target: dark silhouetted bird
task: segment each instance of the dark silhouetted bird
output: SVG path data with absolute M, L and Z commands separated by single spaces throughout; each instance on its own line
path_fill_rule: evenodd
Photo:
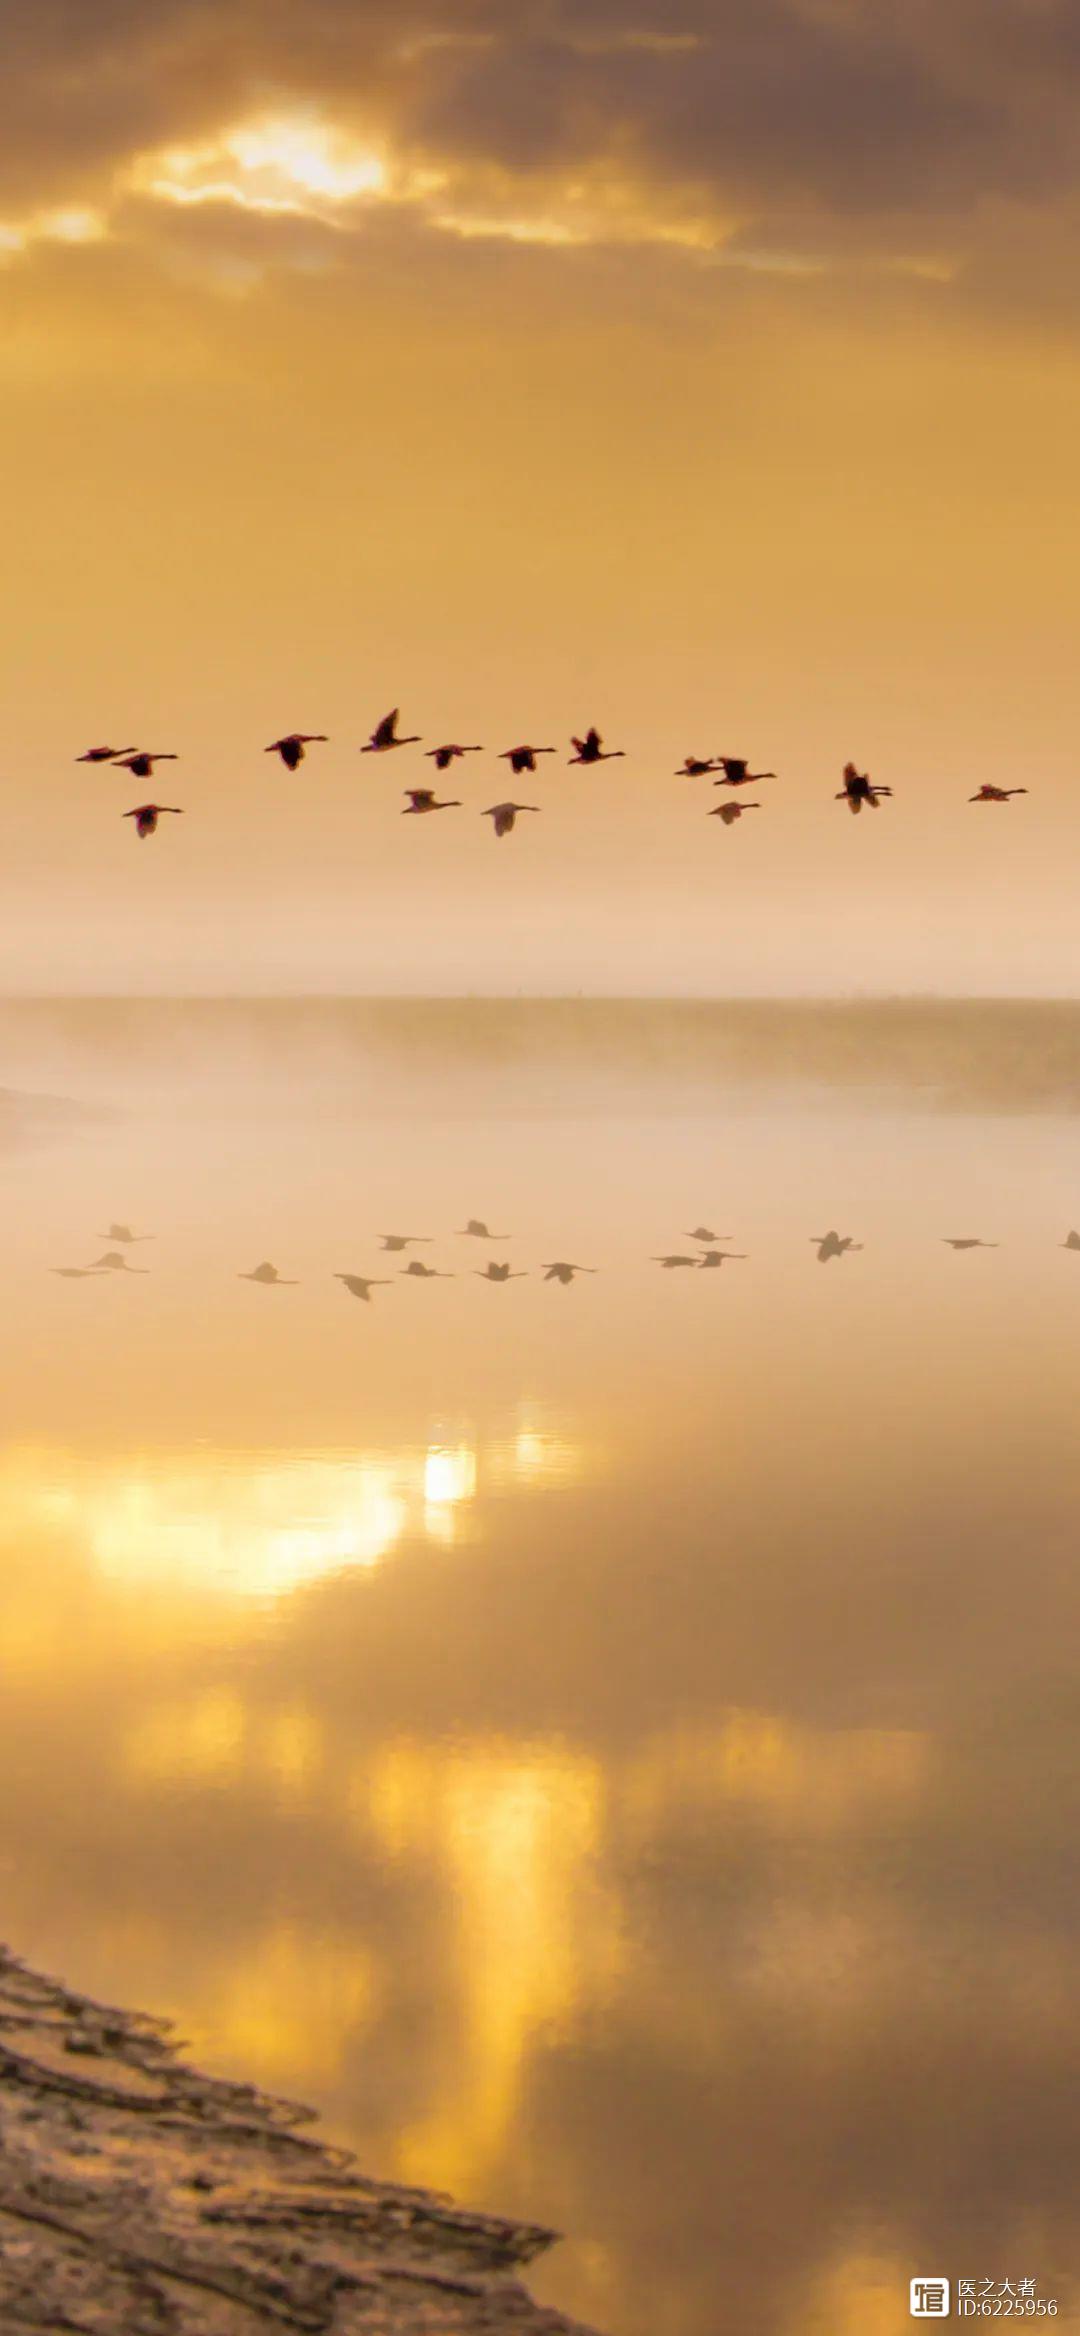
M 750 772 L 746 759 L 727 756 L 720 756 L 717 761 L 724 775 L 713 782 L 719 786 L 741 787 L 768 778 L 775 778 L 775 772 L 769 771 Z
M 132 747 L 121 749 L 114 749 L 109 746 L 98 746 L 86 751 L 74 759 L 78 762 L 97 764 L 115 762 L 119 763 L 123 757 L 129 756 L 137 751 Z
M 122 1272 L 146 1274 L 149 1270 L 132 1266 L 125 1256 L 118 1251 L 110 1251 L 100 1259 L 94 1262 L 89 1270 L 95 1272 Z
M 483 1220 L 469 1219 L 464 1227 L 459 1229 L 462 1236 L 467 1236 L 485 1240 L 510 1238 L 505 1233 L 497 1235 L 492 1233 L 487 1224 Z
M 835 799 L 846 801 L 852 814 L 860 814 L 864 803 L 876 809 L 880 798 L 892 795 L 891 787 L 872 784 L 868 774 L 860 774 L 851 762 L 844 766 L 844 784 Z
M 719 1236 L 709 1229 L 701 1226 L 687 1233 L 686 1237 L 707 1245 L 712 1246 L 724 1242 L 732 1236 Z
M 1072 1229 L 1061 1246 L 1067 1250 L 1080 1251 L 1080 1233 Z
M 570 760 L 571 764 L 593 765 L 608 759 L 624 758 L 625 750 L 605 750 L 600 732 L 593 726 L 582 739 L 574 735 L 571 742 L 576 750 Z
M 818 1261 L 824 1263 L 849 1253 L 863 1249 L 863 1244 L 855 1242 L 852 1237 L 841 1237 L 835 1230 L 831 1230 L 824 1236 L 815 1236 L 811 1238 L 818 1251 Z
M 165 759 L 174 760 L 179 758 L 175 753 L 149 752 L 141 750 L 112 758 L 117 767 L 123 767 L 130 770 L 132 774 L 142 779 L 151 777 L 156 762 Z
M 658 1263 L 664 1270 L 674 1270 L 680 1268 L 695 1268 L 700 1260 L 692 1255 L 671 1254 L 655 1257 L 650 1261 Z
M 495 837 L 501 837 L 512 832 L 519 812 L 537 812 L 540 807 L 508 801 L 486 809 L 480 816 L 492 817 Z
M 379 722 L 371 737 L 361 750 L 366 753 L 382 753 L 420 741 L 420 734 L 413 734 L 407 737 L 401 737 L 396 733 L 400 710 L 396 708 Z
M 364 1277 L 348 1273 L 336 1273 L 333 1278 L 340 1280 L 353 1297 L 366 1303 L 371 1303 L 371 1292 L 375 1287 L 392 1286 L 391 1280 L 383 1278 Z
M 445 744 L 434 749 L 426 750 L 427 757 L 435 760 L 437 769 L 442 772 L 449 768 L 455 759 L 484 750 L 482 746 L 474 745 Z
M 294 772 L 305 757 L 306 748 L 310 743 L 328 742 L 326 734 L 311 734 L 293 733 L 284 735 L 265 749 L 266 753 L 278 753 L 286 767 Z
M 727 827 L 739 820 L 745 811 L 762 807 L 756 803 L 728 802 L 713 809 L 708 815 L 719 817 Z
M 451 1273 L 444 1272 L 440 1269 L 432 1268 L 420 1261 L 413 1260 L 401 1269 L 403 1275 L 413 1278 L 457 1278 Z
M 585 1273 L 594 1274 L 599 1269 L 589 1268 L 566 1261 L 557 1261 L 543 1265 L 542 1269 L 545 1280 L 558 1282 L 565 1286 L 570 1284 L 577 1275 Z
M 406 1236 L 393 1233 L 379 1235 L 381 1247 L 384 1251 L 398 1253 L 403 1251 L 409 1246 L 421 1243 L 429 1245 L 432 1237 L 426 1236 Z
M 297 1282 L 281 1276 L 276 1266 L 264 1260 L 251 1272 L 239 1274 L 237 1278 L 243 1278 L 264 1286 L 298 1286 Z
M 473 1269 L 478 1278 L 482 1278 L 494 1283 L 505 1283 L 515 1278 L 528 1278 L 523 1271 L 512 1271 L 510 1265 L 491 1261 L 482 1269 Z
M 405 791 L 408 799 L 401 816 L 420 815 L 440 811 L 445 808 L 462 807 L 458 799 L 438 800 L 431 789 L 410 789 Z
M 146 804 L 127 810 L 122 817 L 135 819 L 137 835 L 141 840 L 156 833 L 159 817 L 164 814 L 183 815 L 183 807 L 154 804 Z
M 1025 794 L 1029 791 L 1026 787 L 1019 787 L 1006 789 L 990 783 L 983 783 L 975 795 L 969 798 L 969 802 L 1006 802 L 1014 796 Z
M 747 1253 L 739 1253 L 729 1252 L 719 1249 L 707 1249 L 698 1262 L 702 1269 L 717 1269 L 727 1262 L 732 1261 L 745 1261 Z
M 714 759 L 705 759 L 689 754 L 685 757 L 684 763 L 673 775 L 702 776 L 715 772 L 718 766 Z
M 155 1236 L 143 1235 L 138 1235 L 127 1225 L 113 1223 L 108 1229 L 106 1235 L 100 1236 L 114 1243 L 131 1244 L 153 1239 Z
M 515 774 L 520 775 L 525 772 L 535 772 L 537 756 L 553 754 L 557 751 L 555 747 L 522 745 L 501 753 L 499 759 L 508 759 Z
M 955 1251 L 964 1251 L 982 1248 L 997 1248 L 1000 1244 L 994 1243 L 989 1243 L 979 1238 L 971 1237 L 943 1237 L 943 1245 L 948 1246 Z

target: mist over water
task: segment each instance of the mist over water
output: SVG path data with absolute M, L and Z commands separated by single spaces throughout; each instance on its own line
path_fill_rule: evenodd
M 91 1992 L 169 2012 L 208 2063 L 313 2101 L 370 2172 L 435 2185 L 566 2232 L 534 2285 L 613 2336 L 896 2336 L 916 2272 L 1023 2277 L 1075 2310 L 1079 1943 L 1076 1668 L 1080 1259 L 1059 1246 L 1080 1215 L 1080 1009 L 1021 1005 L 706 1006 L 332 1001 L 8 1003 L 0 1009 L 5 1284 L 0 1601 L 0 1868 L 11 1943 Z M 155 1237 L 128 1252 L 145 1274 L 66 1282 L 48 1269 L 97 1259 L 116 1220 Z M 702 1223 L 748 1256 L 716 1273 L 660 1271 Z M 413 1285 L 377 1239 L 392 1229 L 432 1237 L 414 1252 L 455 1278 Z M 821 1268 L 810 1240 L 834 1225 L 866 1248 Z M 332 1277 L 342 1270 L 392 1279 L 361 1306 Z M 599 1269 L 564 1291 L 539 1276 L 554 1257 Z M 297 1286 L 264 1290 L 238 1278 L 267 1257 Z M 490 1254 L 528 1275 L 499 1289 L 475 1278 Z M 487 1246 L 459 1234 L 472 1215 L 506 1237 Z M 1002 1244 L 954 1255 L 946 1235 Z

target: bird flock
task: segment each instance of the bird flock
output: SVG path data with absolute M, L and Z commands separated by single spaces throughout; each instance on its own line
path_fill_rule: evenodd
M 702 1223 L 682 1237 L 695 1248 L 654 1254 L 648 1261 L 664 1271 L 717 1271 L 730 1262 L 745 1262 L 750 1254 L 723 1247 L 731 1238 Z M 64 1279 L 107 1278 L 123 1274 L 146 1274 L 151 1269 L 133 1264 L 125 1252 L 156 1237 L 113 1222 L 101 1238 L 113 1244 L 102 1256 L 86 1265 L 53 1267 L 48 1270 Z M 809 1238 L 821 1265 L 861 1252 L 865 1244 L 834 1229 Z M 354 1299 L 371 1304 L 373 1290 L 392 1287 L 394 1276 L 337 1271 L 332 1275 Z M 542 1262 L 537 1269 L 544 1281 L 568 1287 L 578 1276 L 596 1274 L 600 1268 L 564 1259 Z M 393 1231 L 377 1235 L 382 1257 L 401 1257 L 414 1248 L 432 1246 L 435 1236 Z M 498 1286 L 530 1276 L 530 1269 L 490 1258 L 484 1266 L 467 1269 L 476 1277 Z M 283 1275 L 275 1264 L 265 1260 L 236 1277 L 263 1287 L 299 1287 L 299 1278 Z M 411 1256 L 397 1270 L 398 1277 L 411 1281 L 459 1278 L 458 1271 L 433 1265 Z M 484 1220 L 470 1217 L 454 1236 L 483 1243 L 506 1242 L 513 1237 L 506 1232 L 494 1232 Z M 977 1236 L 943 1236 L 943 1245 L 958 1253 L 1000 1247 Z M 1070 1230 L 1060 1247 L 1080 1253 L 1080 1231 Z
M 729 793 L 709 814 L 730 828 L 747 812 L 763 807 L 757 799 L 746 799 L 740 791 L 777 779 L 773 770 L 752 770 L 746 757 L 686 755 L 674 776 L 708 780 Z M 141 781 L 152 780 L 156 764 L 181 759 L 172 751 L 97 745 L 75 757 L 79 763 L 122 769 Z M 879 808 L 894 792 L 849 762 L 844 767 L 842 785 L 835 797 L 854 815 Z M 399 708 L 381 718 L 360 752 L 380 757 L 424 743 L 421 734 L 402 734 Z M 594 725 L 572 738 L 568 766 L 590 768 L 625 757 L 625 748 L 606 748 L 601 732 Z M 273 740 L 263 752 L 276 755 L 287 770 L 295 774 L 311 746 L 330 742 L 326 734 L 291 731 Z M 434 786 L 406 787 L 402 816 L 420 816 L 467 807 L 460 798 L 441 797 Z M 514 777 L 535 776 L 540 758 L 559 753 L 555 745 L 524 743 L 501 750 L 496 759 L 507 762 Z M 496 839 L 512 834 L 520 814 L 540 812 L 542 806 L 509 798 L 483 808 L 480 815 L 492 821 Z M 184 806 L 147 801 L 125 811 L 122 816 L 134 821 L 137 838 L 144 839 L 154 834 L 163 815 L 183 815 Z M 486 751 L 482 745 L 447 742 L 423 750 L 441 775 L 466 757 Z M 983 783 L 969 802 L 1003 804 L 1029 790 Z

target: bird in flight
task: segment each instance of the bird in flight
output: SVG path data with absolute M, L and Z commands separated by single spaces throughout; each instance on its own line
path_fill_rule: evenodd
M 183 807 L 154 804 L 145 804 L 127 811 L 121 816 L 134 819 L 136 823 L 136 832 L 139 838 L 143 839 L 156 833 L 159 816 L 163 814 L 176 815 L 183 815 Z
M 239 1274 L 237 1278 L 243 1278 L 264 1286 L 298 1286 L 297 1282 L 281 1276 L 276 1266 L 265 1260 L 250 1272 Z
M 397 731 L 400 709 L 395 709 L 379 722 L 371 737 L 360 751 L 367 753 L 382 753 L 420 741 L 420 734 L 413 734 L 407 737 L 398 736 Z
M 766 778 L 775 778 L 776 774 L 771 771 L 750 772 L 747 759 L 722 756 L 717 761 L 724 775 L 714 781 L 715 785 L 737 787 L 755 783 Z
M 412 1278 L 456 1278 L 453 1274 L 447 1273 L 439 1269 L 432 1268 L 421 1261 L 413 1260 L 401 1269 L 403 1274 Z
M 124 757 L 135 752 L 135 748 L 114 749 L 109 746 L 99 746 L 89 749 L 74 759 L 78 762 L 96 764 L 118 762 Z
M 111 1242 L 129 1244 L 154 1239 L 149 1235 L 137 1235 L 128 1225 L 113 1223 L 109 1228 L 105 1236 L 100 1236 Z
M 719 1236 L 703 1226 L 699 1227 L 687 1233 L 686 1237 L 709 1246 L 713 1246 L 732 1237 L 730 1236 Z
M 1014 796 L 1025 794 L 1029 791 L 1026 787 L 1007 788 L 984 782 L 973 796 L 969 798 L 969 802 L 1006 802 Z
M 600 732 L 592 726 L 582 739 L 574 735 L 571 741 L 575 749 L 574 755 L 569 759 L 571 764 L 594 765 L 605 760 L 625 758 L 625 750 L 605 750 Z
M 948 1246 L 955 1251 L 965 1251 L 983 1248 L 997 1248 L 1000 1244 L 994 1243 L 989 1243 L 979 1238 L 969 1237 L 944 1237 L 944 1245 Z
M 1072 1229 L 1061 1246 L 1067 1250 L 1080 1251 L 1080 1233 Z
M 852 1237 L 841 1237 L 835 1230 L 831 1230 L 824 1236 L 815 1236 L 811 1238 L 818 1251 L 818 1261 L 824 1263 L 849 1253 L 863 1249 L 863 1244 L 855 1242 Z
M 558 750 L 554 747 L 526 745 L 521 745 L 512 749 L 503 751 L 498 758 L 508 760 L 516 776 L 525 772 L 534 773 L 536 768 L 536 758 L 543 754 L 553 754 Z
M 557 1261 L 543 1265 L 542 1269 L 545 1280 L 558 1282 L 564 1286 L 569 1285 L 578 1274 L 587 1273 L 594 1274 L 599 1269 L 589 1268 L 566 1261 Z
M 463 807 L 458 799 L 439 800 L 432 789 L 409 789 L 405 791 L 408 799 L 401 816 L 421 815 L 454 807 Z
M 115 756 L 113 760 L 117 766 L 127 768 L 133 775 L 142 779 L 151 777 L 156 762 L 167 759 L 171 760 L 180 759 L 175 753 L 152 752 L 140 750 Z
M 673 774 L 679 776 L 700 776 L 714 773 L 718 766 L 715 760 L 702 758 L 689 754 L 685 757 L 684 764 Z
M 681 1268 L 695 1268 L 701 1260 L 694 1256 L 679 1254 L 670 1254 L 656 1257 L 650 1261 L 658 1263 L 664 1270 L 673 1270 Z
M 494 1283 L 505 1283 L 514 1278 L 528 1278 L 524 1272 L 512 1270 L 509 1264 L 490 1261 L 483 1269 L 472 1269 L 478 1278 L 482 1278 Z
M 864 802 L 876 810 L 880 798 L 892 794 L 891 787 L 872 784 L 868 774 L 860 774 L 851 762 L 844 766 L 844 785 L 835 798 L 837 800 L 846 800 L 852 813 L 857 815 L 861 812 Z
M 419 1243 L 429 1244 L 432 1237 L 426 1236 L 408 1236 L 393 1233 L 379 1235 L 382 1249 L 386 1252 L 400 1253 L 409 1246 Z
M 537 812 L 541 807 L 509 801 L 485 809 L 480 815 L 493 818 L 495 837 L 501 837 L 513 831 L 517 815 L 522 812 Z
M 295 771 L 305 756 L 306 747 L 311 743 L 328 742 L 326 734 L 312 734 L 293 733 L 284 735 L 264 749 L 266 753 L 278 753 L 284 765 L 291 771 Z
M 727 1252 L 721 1249 L 710 1248 L 705 1251 L 698 1262 L 701 1269 L 718 1269 L 728 1261 L 744 1261 L 747 1253 Z
M 110 1251 L 100 1259 L 94 1262 L 88 1270 L 94 1272 L 110 1272 L 147 1273 L 149 1269 L 134 1267 L 119 1251 Z
M 745 811 L 762 807 L 756 803 L 750 803 L 731 801 L 716 807 L 707 815 L 719 817 L 727 827 L 739 820 Z
M 427 750 L 425 755 L 435 761 L 437 770 L 442 772 L 448 769 L 455 759 L 484 750 L 482 746 L 476 745 L 444 744 L 436 748 Z
M 485 1221 L 471 1218 L 464 1227 L 459 1229 L 461 1235 L 485 1240 L 510 1238 L 506 1235 L 496 1235 L 492 1233 Z
M 337 1273 L 334 1277 L 341 1281 L 352 1296 L 365 1303 L 371 1303 L 371 1292 L 375 1287 L 392 1286 L 391 1280 L 359 1276 L 348 1273 Z

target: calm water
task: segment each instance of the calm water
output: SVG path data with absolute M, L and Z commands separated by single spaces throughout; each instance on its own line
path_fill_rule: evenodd
M 568 2234 L 534 2285 L 614 2336 L 900 2336 L 914 2273 L 1021 2279 L 1077 2310 L 1080 2035 L 1078 1592 L 1080 1260 L 1056 1246 L 1080 1215 L 1080 1125 L 1063 1117 L 979 1118 L 829 1100 L 698 1114 L 591 1111 L 537 1082 L 532 1109 L 372 1118 L 337 1101 L 170 1081 L 162 1071 L 149 1112 L 3 1153 L 5 1311 L 0 1588 L 2 1930 L 24 1953 L 90 1991 L 171 2012 L 204 2060 L 314 2101 L 368 2169 L 552 2223 Z M 513 1236 L 491 1250 L 525 1266 L 563 1255 L 603 1269 L 570 1289 L 476 1281 L 477 1246 L 452 1234 L 473 1213 Z M 333 1270 L 382 1272 L 380 1229 L 434 1234 L 428 1257 L 460 1278 L 346 1298 Z M 704 1220 L 751 1255 L 716 1276 L 663 1275 L 647 1261 Z M 68 1283 L 45 1270 L 98 1257 L 113 1217 L 157 1234 L 131 1255 L 146 1278 Z M 115 1062 L 84 1057 L 69 1091 L 130 1101 Z M 807 1238 L 834 1224 L 867 1242 L 864 1255 L 819 1269 Z M 299 1286 L 265 1291 L 235 1277 L 267 1256 Z M 938 1237 L 971 1232 L 1004 1247 L 955 1257 Z

